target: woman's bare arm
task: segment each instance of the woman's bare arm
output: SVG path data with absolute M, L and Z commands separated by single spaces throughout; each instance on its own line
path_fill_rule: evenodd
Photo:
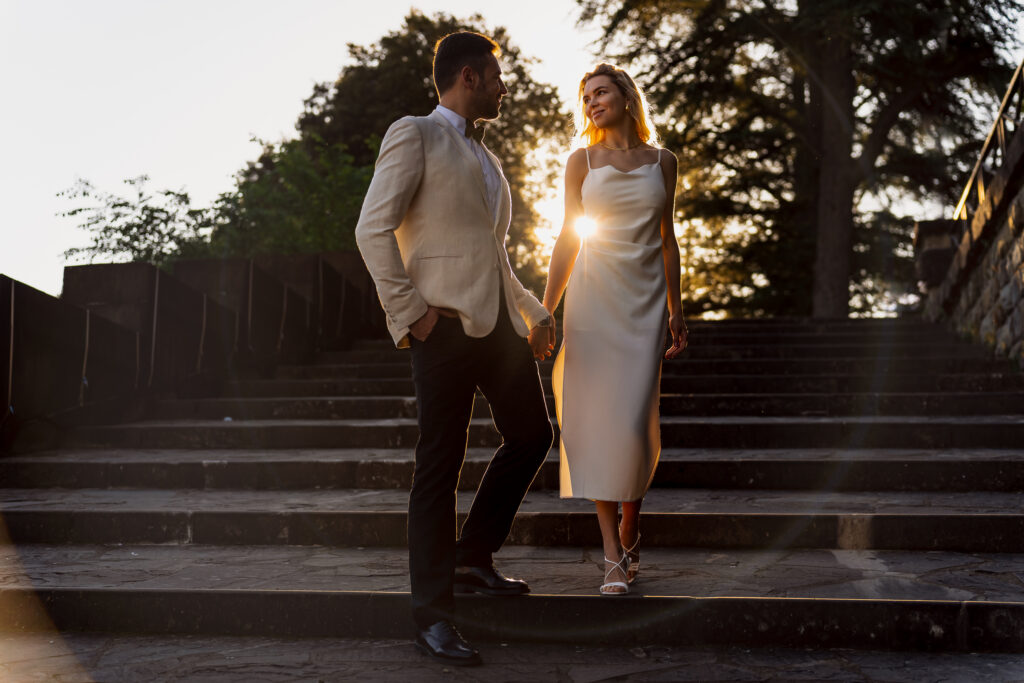
M 666 358 L 674 358 L 682 352 L 687 342 L 687 332 L 684 320 L 681 299 L 681 277 L 680 254 L 674 228 L 674 203 L 678 171 L 678 163 L 676 157 L 666 149 L 666 153 L 662 153 L 660 164 L 665 184 L 666 199 L 661 218 L 661 231 L 662 253 L 667 285 L 667 304 L 669 312 L 669 326 L 673 344 L 666 353 Z
M 581 192 L 582 183 L 587 173 L 585 150 L 579 149 L 570 156 L 566 166 L 565 179 L 565 206 L 563 224 L 553 249 L 543 303 L 546 309 L 551 313 L 556 309 L 566 287 L 582 242 L 575 228 L 576 220 L 583 215 Z

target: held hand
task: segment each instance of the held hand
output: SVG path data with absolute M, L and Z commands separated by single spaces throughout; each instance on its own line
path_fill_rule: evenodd
M 528 338 L 528 342 L 535 359 L 540 360 L 544 360 L 552 354 L 555 343 L 555 331 L 554 322 L 552 325 L 543 327 L 538 325 L 531 329 Z
M 672 339 L 672 345 L 667 351 L 665 355 L 665 359 L 672 359 L 676 357 L 686 348 L 688 341 L 688 331 L 683 320 L 682 314 L 670 315 L 669 323 L 669 327 Z
M 439 318 L 439 312 L 437 308 L 428 305 L 427 312 L 410 326 L 409 331 L 413 337 L 422 342 L 428 338 L 437 322 Z

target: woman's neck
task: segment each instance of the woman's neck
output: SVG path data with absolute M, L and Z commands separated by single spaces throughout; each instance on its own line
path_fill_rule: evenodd
M 640 142 L 634 131 L 627 121 L 622 125 L 613 127 L 605 130 L 604 137 L 602 141 L 605 146 L 620 149 L 628 149 L 638 146 Z

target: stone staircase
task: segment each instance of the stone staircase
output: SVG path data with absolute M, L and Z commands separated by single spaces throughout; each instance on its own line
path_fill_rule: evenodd
M 663 458 L 644 506 L 641 581 L 629 598 L 600 598 L 601 554 L 592 503 L 557 498 L 557 449 L 545 463 L 497 560 L 505 572 L 530 580 L 534 594 L 521 598 L 459 597 L 460 623 L 470 638 L 578 643 L 648 643 L 1024 652 L 1024 374 L 936 326 L 910 320 L 692 322 L 690 350 L 663 367 Z M 59 450 L 0 459 L 0 511 L 12 544 L 0 545 L 0 605 L 20 605 L 24 630 L 43 629 L 47 618 L 66 631 L 317 637 L 401 638 L 410 635 L 405 538 L 407 493 L 417 432 L 408 357 L 382 341 L 364 341 L 348 352 L 323 353 L 314 364 L 278 368 L 275 378 L 230 381 L 216 398 L 153 400 L 143 421 L 78 428 Z M 497 439 L 482 399 L 471 426 L 458 508 L 466 510 Z

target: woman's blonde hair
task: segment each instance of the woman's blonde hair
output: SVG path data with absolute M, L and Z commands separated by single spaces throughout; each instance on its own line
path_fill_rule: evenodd
M 587 82 L 592 78 L 598 76 L 607 76 L 618 88 L 626 100 L 628 113 L 634 121 L 636 135 L 642 143 L 657 145 L 658 139 L 649 117 L 649 106 L 643 93 L 626 71 L 607 63 L 601 63 L 590 72 L 584 75 L 579 85 L 578 102 L 575 114 L 576 141 L 578 145 L 587 146 L 600 142 L 604 137 L 604 132 L 587 117 L 583 100 L 584 92 Z

